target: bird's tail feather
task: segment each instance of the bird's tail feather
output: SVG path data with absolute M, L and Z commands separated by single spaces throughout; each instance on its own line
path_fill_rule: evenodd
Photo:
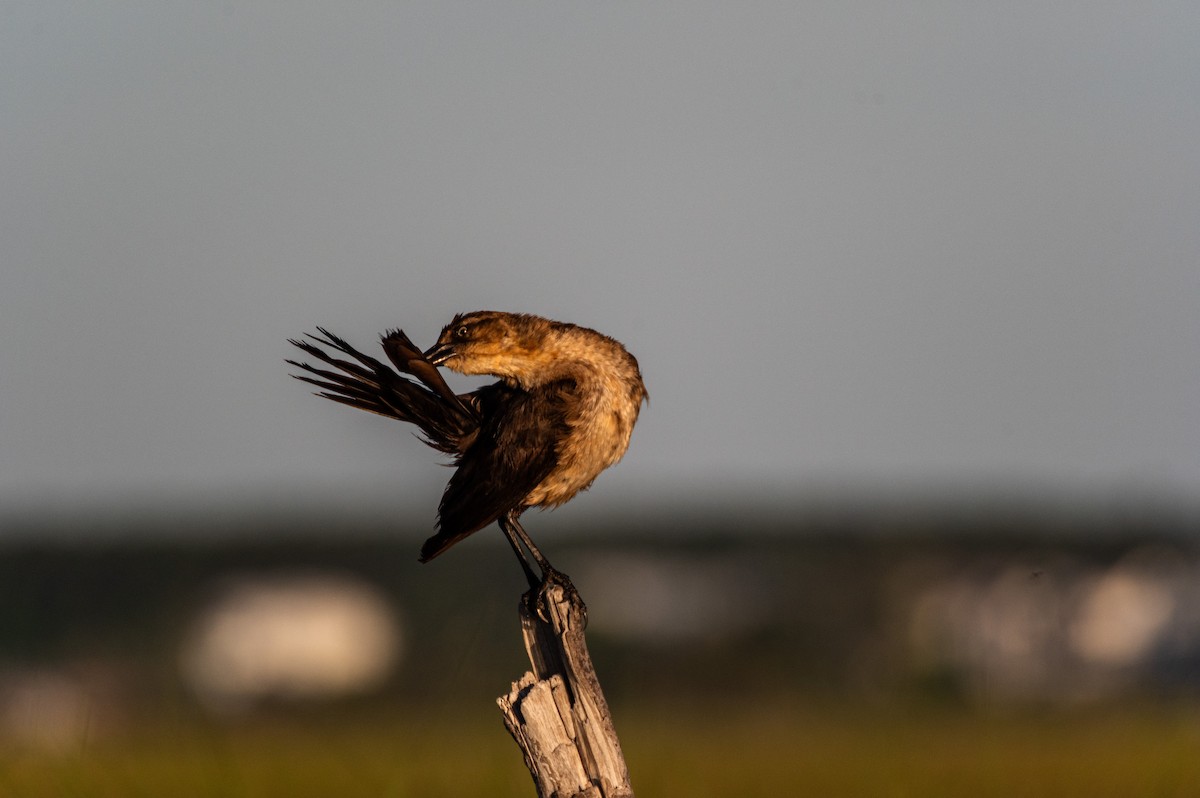
M 414 383 L 380 361 L 357 350 L 347 342 L 319 326 L 317 335 L 307 334 L 308 340 L 289 339 L 289 343 L 335 370 L 321 368 L 293 360 L 286 362 L 307 373 L 291 376 L 320 388 L 318 395 L 336 402 L 417 425 L 429 446 L 450 454 L 460 454 L 467 446 L 478 428 L 478 419 L 474 412 L 456 396 L 433 366 L 401 331 L 390 332 L 384 339 L 385 351 L 398 369 L 419 379 L 423 384 Z M 331 354 L 320 347 L 326 347 L 354 359 L 348 360 Z

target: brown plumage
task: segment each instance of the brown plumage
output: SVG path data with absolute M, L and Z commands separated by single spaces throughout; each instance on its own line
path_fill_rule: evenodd
M 553 570 L 518 522 L 522 512 L 531 507 L 554 507 L 569 500 L 624 455 L 646 393 L 637 362 L 619 342 L 590 329 L 526 314 L 482 311 L 458 315 L 443 329 L 437 343 L 423 354 L 400 329 L 382 335 L 382 348 L 395 369 L 363 353 L 321 327 L 309 340 L 290 342 L 334 370 L 288 360 L 308 375 L 293 375 L 322 389 L 319 396 L 417 425 L 428 445 L 453 456 L 457 467 L 446 488 L 438 510 L 438 532 L 423 545 L 420 559 L 426 562 L 477 530 L 499 521 L 533 585 L 537 582 L 520 546 L 528 548 L 546 578 Z M 501 380 L 462 396 L 454 394 L 436 367 L 442 365 L 461 374 L 492 374 Z

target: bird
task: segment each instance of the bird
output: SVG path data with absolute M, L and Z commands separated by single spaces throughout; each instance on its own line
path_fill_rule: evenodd
M 359 409 L 416 425 L 425 444 L 453 458 L 455 469 L 440 499 L 435 533 L 422 546 L 418 560 L 426 563 L 475 532 L 497 522 L 516 554 L 531 588 L 539 588 L 560 577 L 519 522 L 526 509 L 558 507 L 589 487 L 600 473 L 618 462 L 626 452 L 642 406 L 649 399 L 637 360 L 620 342 L 589 328 L 529 314 L 486 310 L 457 314 L 441 331 L 436 343 L 423 353 L 400 328 L 381 334 L 381 346 L 391 366 L 358 350 L 323 327 L 289 342 L 323 365 L 286 360 L 304 373 L 291 375 L 320 389 L 316 395 Z M 461 374 L 496 376 L 498 381 L 465 394 L 455 394 L 439 372 L 439 366 Z M 542 574 L 535 574 L 522 548 L 527 550 Z

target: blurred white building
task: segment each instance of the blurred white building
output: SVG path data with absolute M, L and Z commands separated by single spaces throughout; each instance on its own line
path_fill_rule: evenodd
M 402 649 L 401 628 L 396 614 L 377 590 L 362 580 L 340 575 L 296 574 L 287 576 L 245 577 L 228 584 L 202 612 L 184 640 L 181 652 L 181 669 L 184 680 L 206 706 L 219 711 L 237 711 L 261 699 L 310 700 L 334 698 L 365 692 L 380 685 L 399 663 Z
M 1063 561 L 1037 571 L 1013 563 L 992 573 L 966 572 L 932 580 L 915 594 L 909 616 L 908 639 L 913 667 L 918 671 L 953 673 L 973 696 L 986 699 L 1030 698 L 1056 700 L 1090 700 L 1169 683 L 1176 677 L 1196 679 L 1195 666 L 1200 663 L 1200 563 L 1176 552 L 1155 548 L 1135 551 L 1106 569 Z

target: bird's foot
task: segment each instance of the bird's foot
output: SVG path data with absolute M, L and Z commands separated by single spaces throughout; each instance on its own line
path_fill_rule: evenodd
M 575 587 L 568 576 L 562 572 L 549 567 L 544 573 L 540 584 L 532 597 L 533 601 L 532 608 L 537 616 L 545 623 L 552 624 L 551 613 L 551 598 L 548 592 L 556 586 L 562 590 L 564 600 L 570 608 L 577 610 L 582 623 L 582 628 L 586 628 L 588 617 L 587 608 Z

